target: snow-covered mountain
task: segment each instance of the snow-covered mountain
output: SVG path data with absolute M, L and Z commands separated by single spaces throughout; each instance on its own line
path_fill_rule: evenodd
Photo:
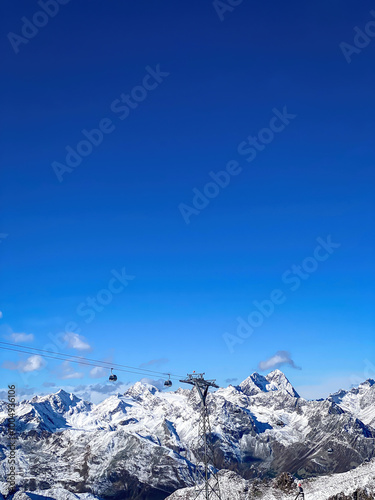
M 343 473 L 304 480 L 302 485 L 306 499 L 323 500 L 375 500 L 375 459 L 369 463 L 364 464 L 353 470 Z M 221 470 L 218 475 L 222 500 L 249 500 L 255 498 L 259 500 L 289 500 L 297 495 L 297 480 L 289 474 L 285 473 L 273 480 L 245 480 L 233 471 Z M 166 500 L 192 500 L 196 498 L 194 487 L 178 490 L 170 496 Z
M 24 491 L 49 491 L 53 488 L 61 493 L 69 491 L 84 499 L 83 494 L 90 494 L 105 499 L 163 499 L 176 490 L 193 484 L 195 456 L 197 449 L 197 431 L 199 399 L 194 390 L 180 389 L 174 392 L 161 392 L 153 386 L 138 382 L 123 395 L 112 396 L 95 406 L 61 390 L 57 393 L 21 402 L 17 405 L 18 451 L 18 481 Z M 372 426 L 375 398 L 373 381 L 369 380 L 354 390 L 345 393 L 341 391 L 322 401 L 308 401 L 301 399 L 281 370 L 275 370 L 265 377 L 255 373 L 235 387 L 221 388 L 207 398 L 215 441 L 216 465 L 221 469 L 232 469 L 245 478 L 263 477 L 289 472 L 304 478 L 316 475 L 345 472 L 375 457 L 375 430 Z M 6 404 L 0 405 L 0 480 L 5 481 L 6 433 Z M 1 482 L 0 493 L 6 494 L 6 486 Z
M 242 392 L 248 396 L 252 396 L 264 392 L 277 391 L 286 393 L 291 396 L 298 398 L 299 396 L 289 381 L 280 370 L 275 370 L 265 377 L 255 372 L 242 382 L 239 386 Z
M 375 380 L 369 379 L 356 388 L 353 388 L 349 391 L 341 390 L 331 395 L 329 399 L 334 402 L 340 405 L 341 408 L 354 414 L 364 423 L 373 427 L 375 427 Z

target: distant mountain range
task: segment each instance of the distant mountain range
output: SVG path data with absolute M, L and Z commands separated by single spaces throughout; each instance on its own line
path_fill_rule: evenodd
M 116 500 L 124 498 L 144 500 L 163 500 L 177 489 L 192 486 L 196 449 L 199 399 L 195 391 L 180 388 L 174 392 L 161 392 L 153 386 L 138 382 L 123 395 L 111 396 L 96 406 L 62 390 L 55 394 L 35 397 L 17 404 L 18 453 L 18 478 L 21 490 L 14 495 L 14 500 L 26 500 L 23 491 L 34 492 L 32 499 L 37 500 L 36 494 L 67 500 L 74 499 L 88 500 L 94 497 Z M 360 466 L 371 467 L 367 462 L 375 458 L 375 381 L 368 380 L 355 389 L 337 392 L 324 400 L 308 401 L 301 398 L 281 371 L 275 370 L 265 377 L 255 372 L 239 385 L 219 389 L 207 397 L 215 443 L 216 463 L 224 482 L 231 481 L 230 477 L 242 476 L 247 491 L 251 490 L 254 478 L 261 482 L 286 472 L 302 478 L 342 473 Z M 1 402 L 0 410 L 0 493 L 7 496 L 6 475 L 7 418 L 6 402 Z M 171 498 L 188 498 L 189 489 Z M 316 500 L 326 498 L 313 495 Z

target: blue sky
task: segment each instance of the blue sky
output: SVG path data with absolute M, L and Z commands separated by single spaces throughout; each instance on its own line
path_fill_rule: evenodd
M 363 30 L 373 18 L 371 2 L 334 1 L 309 3 L 268 1 L 257 4 L 245 2 L 227 10 L 212 2 L 123 2 L 119 5 L 97 0 L 88 4 L 74 0 L 59 5 L 55 15 L 37 15 L 43 3 L 6 0 L 1 28 L 1 54 L 7 78 L 2 79 L 3 113 L 0 238 L 2 278 L 0 288 L 0 334 L 3 341 L 22 340 L 24 345 L 82 355 L 134 366 L 149 366 L 157 371 L 177 373 L 203 371 L 224 386 L 228 378 L 242 380 L 279 351 L 287 351 L 299 370 L 287 364 L 280 367 L 304 396 L 316 397 L 375 375 L 374 322 L 374 58 L 375 40 L 354 40 L 356 26 Z M 73 387 L 105 382 L 105 375 L 92 379 L 88 368 L 52 361 L 24 374 L 28 356 L 1 352 L 1 380 L 37 391 L 45 391 L 44 383 Z M 238 317 L 247 322 L 257 302 L 268 301 L 275 288 L 283 297 L 245 339 L 237 335 Z M 318 246 L 328 238 L 337 246 L 314 255 Z M 304 276 L 295 291 L 287 280 L 298 272 Z M 342 41 L 356 48 L 349 58 L 342 52 Z M 137 375 L 122 374 L 123 383 L 137 381 Z M 218 174 L 224 187 L 210 184 Z M 133 277 L 122 282 L 114 280 L 117 275 Z M 88 298 L 99 301 L 95 311 Z M 302 264 L 309 272 L 295 270 Z

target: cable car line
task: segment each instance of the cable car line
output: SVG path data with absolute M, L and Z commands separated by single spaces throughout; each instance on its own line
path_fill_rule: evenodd
M 86 358 L 82 356 L 78 356 L 66 354 L 56 353 L 52 351 L 35 348 L 27 346 L 22 346 L 18 344 L 11 343 L 0 341 L 0 344 L 7 345 L 20 348 L 20 347 L 35 351 L 39 353 L 41 352 L 50 354 L 54 355 L 58 354 L 60 356 L 71 358 L 75 358 L 79 360 L 91 361 L 91 362 L 103 364 L 109 366 L 103 366 L 103 368 L 119 367 L 124 368 L 128 368 L 132 370 L 136 370 L 139 372 L 146 372 L 150 374 L 162 375 L 164 376 L 170 374 L 163 372 L 141 368 L 134 367 L 126 365 L 110 362 L 98 360 L 90 358 Z M 171 374 L 175 380 L 182 377 L 181 375 Z M 27 354 L 33 354 L 32 352 Z
M 164 387 L 172 387 L 172 379 L 180 381 L 178 376 L 167 373 L 144 369 L 113 363 L 107 362 L 66 354 L 53 353 L 55 352 L 31 347 L 23 346 L 16 344 L 4 342 L 0 341 L 0 350 L 10 351 L 34 355 L 37 353 L 39 357 L 71 362 L 83 365 L 102 368 L 111 370 L 109 381 L 113 382 L 117 382 L 117 376 L 113 372 L 113 366 L 117 366 L 116 371 L 131 373 L 144 376 L 149 372 L 160 375 L 168 375 L 168 379 L 164 381 Z M 327 436 L 320 441 L 301 458 L 305 458 L 309 454 L 310 454 L 318 449 L 322 442 L 327 440 Z M 368 473 L 355 475 L 355 479 L 366 476 L 367 477 Z M 24 347 L 24 349 L 17 349 L 13 347 Z M 75 359 L 66 359 L 68 358 L 77 358 Z M 333 435 L 332 431 L 329 437 Z M 104 365 L 112 365 L 111 367 Z M 7 346 L 14 346 L 12 347 L 4 347 Z M 42 353 L 49 353 L 47 354 L 39 354 Z M 132 370 L 127 369 L 132 367 Z M 35 352 L 30 352 L 31 350 Z
M 71 359 L 67 359 L 63 357 L 59 356 L 54 356 L 43 354 L 37 354 L 44 358 L 56 359 L 58 360 L 74 362 L 75 363 L 94 367 L 98 367 L 108 369 L 108 366 L 103 366 L 99 364 L 85 362 L 85 358 L 79 358 L 79 360 Z M 0 345 L 0 349 L 5 350 L 19 352 L 33 355 L 36 353 L 32 352 L 8 347 L 4 347 Z M 144 376 L 148 375 L 143 372 L 139 371 L 135 371 L 122 368 L 117 368 L 117 371 L 120 371 Z M 179 379 L 174 378 L 175 381 Z M 135 370 L 139 370 L 136 367 Z

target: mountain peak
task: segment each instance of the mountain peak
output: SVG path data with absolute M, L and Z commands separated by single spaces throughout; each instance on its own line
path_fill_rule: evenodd
M 272 371 L 265 377 L 267 377 L 280 376 L 286 379 L 287 378 L 284 373 L 281 370 L 277 369 L 276 369 Z
M 110 396 L 98 405 L 89 404 L 82 400 L 73 407 L 74 396 L 62 390 L 44 397 L 33 403 L 20 404 L 17 410 L 17 426 L 21 457 L 28 456 L 23 462 L 23 472 L 19 486 L 24 490 L 31 484 L 30 479 L 35 477 L 34 489 L 35 495 L 48 484 L 68 484 L 70 489 L 84 493 L 95 491 L 99 498 L 130 498 L 141 491 L 143 498 L 165 497 L 165 492 L 193 483 L 195 468 L 189 457 L 199 456 L 200 446 L 196 433 L 198 401 L 187 389 L 180 389 L 181 393 L 157 391 L 152 385 L 137 382 L 124 397 Z M 304 469 L 303 477 L 340 472 L 351 469 L 374 455 L 375 428 L 370 425 L 375 416 L 375 385 L 345 399 L 348 409 L 328 401 L 301 401 L 290 395 L 294 391 L 284 374 L 278 370 L 264 376 L 254 372 L 242 383 L 243 391 L 238 387 L 224 388 L 210 394 L 210 420 L 215 433 L 215 448 L 222 457 L 230 455 L 234 470 L 249 471 L 249 476 L 263 478 L 271 471 L 277 473 L 287 470 L 296 471 Z M 8 415 L 4 406 L 0 414 L 0 425 L 5 426 Z M 270 483 L 265 483 L 266 498 L 269 498 Z M 314 498 L 328 498 L 322 482 L 322 495 Z M 249 457 L 258 457 L 245 470 Z M 53 494 L 45 494 L 50 498 L 69 498 Z M 236 496 L 228 489 L 226 497 L 232 499 Z M 247 397 L 245 390 L 254 391 L 254 395 Z M 340 490 L 329 492 L 332 499 Z M 70 405 L 65 413 L 63 400 Z M 307 483 L 306 491 L 314 496 Z M 244 490 L 244 498 L 249 496 L 249 491 Z M 316 460 L 317 455 L 324 465 Z M 155 468 L 152 464 L 163 464 Z
M 39 404 L 49 404 L 56 411 L 60 413 L 64 413 L 71 408 L 76 406 L 82 400 L 76 396 L 72 393 L 69 393 L 62 389 L 54 393 L 44 396 L 38 396 L 34 397 L 32 401 Z
M 135 399 L 141 399 L 145 397 L 148 398 L 155 395 L 158 392 L 160 392 L 158 388 L 148 383 L 145 383 L 138 381 L 125 392 L 125 395 L 132 397 Z
M 264 376 L 256 372 L 255 372 L 242 382 L 239 387 L 245 395 L 251 396 L 263 392 L 281 391 L 286 392 L 293 397 L 299 397 L 299 396 L 283 372 L 277 369 Z
M 286 392 L 292 396 L 298 398 L 301 396 L 297 393 L 288 379 L 282 371 L 278 369 L 276 369 L 269 373 L 266 377 L 267 381 L 269 382 L 269 386 L 267 386 L 267 390 L 282 390 Z
M 375 384 L 375 380 L 370 378 L 368 379 L 359 385 L 362 386 L 366 386 L 371 387 Z
M 59 389 L 56 393 L 53 394 L 57 395 L 62 398 L 66 398 L 66 397 L 70 398 L 70 393 L 69 393 L 63 389 Z
M 53 407 L 63 412 L 67 411 L 74 406 L 76 406 L 81 400 L 76 396 L 72 393 L 67 392 L 62 389 L 54 393 L 49 395 L 47 399 Z
M 340 403 L 344 397 L 351 394 L 354 395 L 361 393 L 362 394 L 366 392 L 370 389 L 375 385 L 375 380 L 371 379 L 368 379 L 361 383 L 357 386 L 351 387 L 351 388 L 347 390 L 341 389 L 329 395 L 328 399 L 333 401 L 337 403 Z
M 267 392 L 266 387 L 267 383 L 267 379 L 263 376 L 255 372 L 242 382 L 239 386 L 243 393 L 249 396 L 252 396 L 261 392 Z
M 273 383 L 280 386 L 283 386 L 290 383 L 286 376 L 285 375 L 281 370 L 277 369 L 272 371 L 265 377 L 266 379 L 269 383 Z

